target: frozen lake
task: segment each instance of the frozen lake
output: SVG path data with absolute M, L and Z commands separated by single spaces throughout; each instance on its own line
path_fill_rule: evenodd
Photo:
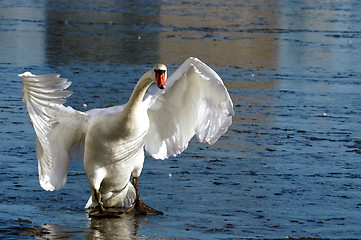
M 250 1 L 166 1 L 155 2 L 143 1 L 49 1 L 41 0 L 25 1 L 0 1 L 0 125 L 0 237 L 4 239 L 216 239 L 309 237 L 318 238 L 360 238 L 361 206 L 361 4 L 356 0 L 338 2 L 328 1 Z M 16 75 L 28 70 L 36 74 L 57 73 L 73 82 L 69 89 L 74 92 L 66 104 L 83 111 L 85 104 L 90 108 L 118 105 L 127 101 L 137 80 L 156 63 L 164 62 L 172 72 L 189 56 L 196 56 L 215 69 L 224 81 L 233 100 L 236 115 L 228 132 L 212 147 L 192 141 L 188 149 L 181 155 L 165 160 L 156 160 L 147 156 L 140 180 L 141 196 L 147 204 L 164 212 L 163 216 L 152 215 L 142 216 L 125 215 L 119 219 L 88 219 L 84 207 L 90 195 L 89 186 L 81 162 L 72 161 L 66 187 L 60 191 L 46 192 L 39 186 L 35 150 L 35 134 L 21 100 L 21 80 Z

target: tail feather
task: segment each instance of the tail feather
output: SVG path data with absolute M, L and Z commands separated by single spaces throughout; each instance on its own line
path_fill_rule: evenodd
M 135 200 L 136 196 L 136 192 L 134 187 L 129 181 L 127 193 L 123 200 L 117 205 L 117 207 L 130 208 L 133 204 Z

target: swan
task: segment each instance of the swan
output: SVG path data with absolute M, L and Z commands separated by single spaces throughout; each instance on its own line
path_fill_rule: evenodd
M 232 101 L 227 90 L 218 74 L 199 59 L 190 56 L 168 79 L 166 65 L 158 64 L 144 74 L 137 83 L 127 103 L 123 105 L 106 108 L 93 109 L 85 112 L 78 111 L 69 106 L 64 106 L 66 100 L 73 92 L 66 90 L 72 83 L 58 74 L 37 75 L 27 72 L 20 75 L 23 85 L 23 102 L 26 106 L 28 114 L 36 134 L 36 153 L 38 161 L 39 181 L 42 188 L 49 191 L 57 190 L 65 186 L 70 159 L 83 159 L 85 170 L 91 190 L 91 195 L 85 207 L 87 209 L 95 209 L 90 216 L 111 216 L 109 208 L 126 208 L 128 212 L 134 212 L 142 214 L 153 213 L 162 214 L 162 212 L 154 209 L 142 202 L 139 192 L 139 179 L 143 166 L 145 156 L 144 149 L 153 158 L 162 159 L 178 155 L 186 149 L 191 138 L 196 135 L 199 141 L 213 145 L 221 135 L 225 133 L 231 124 L 234 113 Z

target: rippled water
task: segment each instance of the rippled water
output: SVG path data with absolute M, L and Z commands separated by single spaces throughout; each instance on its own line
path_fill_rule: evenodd
M 326 238 L 360 238 L 361 206 L 361 103 L 360 99 L 361 87 L 361 30 L 360 5 L 357 0 L 337 2 L 329 1 L 216 1 L 199 2 L 195 1 L 165 1 L 149 3 L 145 1 L 54 1 L 19 1 L 0 2 L 0 78 L 2 85 L 0 92 L 0 187 L 0 235 L 9 239 L 58 238 L 115 239 L 195 239 L 315 237 Z M 67 103 L 77 109 L 112 106 L 126 102 L 138 78 L 156 62 L 165 62 L 173 72 L 189 55 L 198 57 L 215 69 L 223 79 L 234 102 L 236 115 L 229 131 L 214 146 L 206 146 L 193 141 L 182 155 L 162 161 L 147 157 L 140 181 L 143 200 L 155 208 L 163 211 L 166 215 L 139 217 L 128 214 L 119 219 L 89 219 L 83 208 L 90 194 L 88 183 L 80 162 L 72 162 L 66 187 L 56 192 L 43 192 L 38 183 L 34 132 L 27 118 L 26 110 L 21 102 L 21 81 L 16 75 L 28 70 L 36 74 L 58 73 L 72 81 L 71 89 L 74 93 Z

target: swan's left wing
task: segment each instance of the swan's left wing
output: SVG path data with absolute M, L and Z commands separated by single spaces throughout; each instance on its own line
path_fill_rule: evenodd
M 189 58 L 170 76 L 166 82 L 167 86 L 165 90 L 160 90 L 155 86 L 150 87 L 147 95 L 145 96 L 144 101 L 149 107 L 148 112 L 150 123 L 149 131 L 145 138 L 145 147 L 147 152 L 155 158 L 162 159 L 179 154 L 186 149 L 191 138 L 196 134 L 199 141 L 211 144 L 215 143 L 221 135 L 225 133 L 232 122 L 232 117 L 234 114 L 232 101 L 224 85 L 222 80 L 215 71 L 199 60 L 195 58 Z

